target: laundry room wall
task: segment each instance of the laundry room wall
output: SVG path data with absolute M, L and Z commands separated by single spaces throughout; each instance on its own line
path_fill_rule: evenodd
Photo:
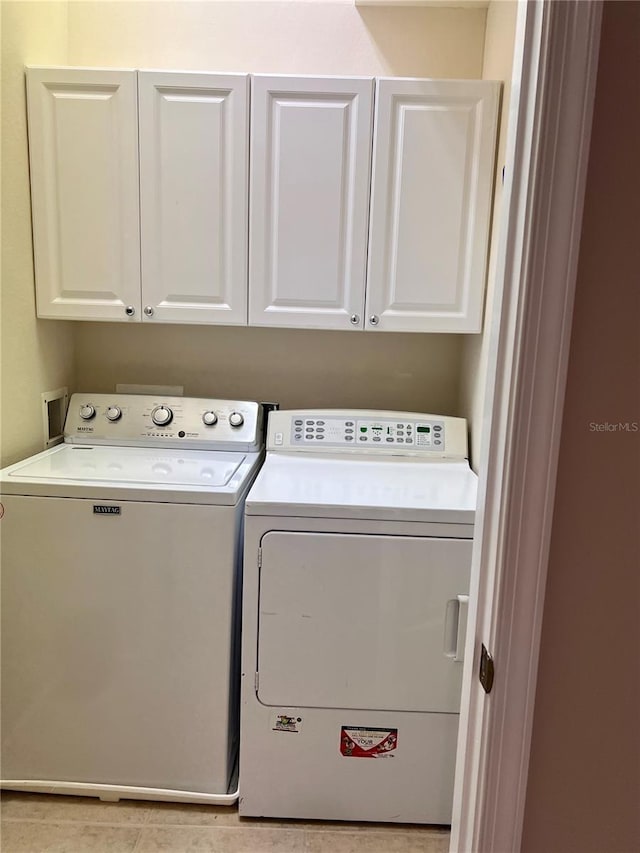
M 514 0 L 492 0 L 487 11 L 486 32 L 482 74 L 484 79 L 504 80 L 496 164 L 491 243 L 488 270 L 488 281 L 485 302 L 485 320 L 482 334 L 466 336 L 462 341 L 459 409 L 470 425 L 470 446 L 472 467 L 478 471 L 481 449 L 482 419 L 487 391 L 491 322 L 495 308 L 495 280 L 499 231 L 501 223 L 502 195 L 503 187 L 502 174 L 505 161 L 511 89 L 511 80 L 515 41 L 518 5 Z
M 467 9 L 420 7 L 355 7 L 350 0 L 342 2 L 248 2 L 86 2 L 69 4 L 69 65 L 314 74 L 375 75 L 475 78 L 482 76 L 486 9 L 479 7 Z M 459 404 L 459 382 L 463 342 L 461 336 L 308 331 L 222 327 L 76 323 L 77 388 L 108 392 L 117 382 L 184 385 L 185 394 L 275 399 L 284 406 L 339 405 L 420 410 L 457 415 Z
M 35 306 L 24 71 L 24 64 L 64 64 L 67 60 L 67 2 L 2 2 L 0 6 L 1 25 L 2 79 L 1 90 L 2 230 L 1 357 L 2 414 L 1 419 L 1 465 L 8 464 L 44 448 L 40 396 L 42 392 L 74 384 L 74 333 L 70 323 L 36 320 Z

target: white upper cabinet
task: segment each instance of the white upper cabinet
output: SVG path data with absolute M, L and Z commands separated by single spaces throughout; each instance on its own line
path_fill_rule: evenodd
M 157 322 L 247 324 L 248 120 L 249 77 L 245 74 L 226 75 L 180 72 L 139 72 L 141 247 L 143 320 Z
M 249 303 L 249 324 L 342 329 L 362 328 L 365 286 L 370 175 L 373 78 L 304 77 L 255 75 L 252 81 Z
M 482 81 L 403 80 L 390 78 L 377 81 L 366 313 L 365 329 L 386 331 L 481 332 L 487 260 L 500 83 Z
M 136 322 L 201 323 L 331 329 L 424 332 L 479 332 L 482 326 L 500 86 L 499 82 L 283 76 L 65 68 L 27 69 L 29 133 L 37 307 L 38 317 Z M 248 134 L 251 78 L 251 140 Z M 374 81 L 376 88 L 375 124 L 373 120 Z
M 137 320 L 140 307 L 137 98 L 135 70 L 27 69 L 29 134 L 35 269 L 37 284 L 37 312 L 40 317 L 67 319 Z

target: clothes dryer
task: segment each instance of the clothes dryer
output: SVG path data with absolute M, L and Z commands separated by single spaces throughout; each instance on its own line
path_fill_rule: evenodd
M 254 402 L 132 395 L 74 394 L 66 417 L 64 443 L 0 471 L 2 588 L 2 786 L 11 789 L 89 795 L 117 801 L 120 797 L 229 804 L 237 798 L 232 778 L 238 743 L 239 668 L 239 581 L 244 498 L 262 459 L 262 408 Z
M 476 477 L 468 464 L 466 423 L 463 419 L 388 411 L 308 410 L 272 412 L 269 419 L 267 459 L 247 497 L 243 589 L 243 643 L 240 772 L 240 811 L 242 815 L 341 820 L 450 823 L 476 497 Z

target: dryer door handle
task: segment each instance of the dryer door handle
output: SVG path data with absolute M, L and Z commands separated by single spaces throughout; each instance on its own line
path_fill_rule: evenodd
M 469 596 L 460 594 L 454 599 L 447 600 L 445 611 L 444 630 L 444 643 L 443 654 L 456 662 L 462 662 L 464 658 L 464 651 L 466 636 Z

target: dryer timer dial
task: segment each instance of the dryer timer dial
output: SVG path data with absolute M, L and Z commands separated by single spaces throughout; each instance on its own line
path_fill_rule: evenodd
M 231 426 L 236 428 L 242 426 L 244 422 L 244 416 L 240 412 L 234 411 L 229 416 L 229 423 Z

